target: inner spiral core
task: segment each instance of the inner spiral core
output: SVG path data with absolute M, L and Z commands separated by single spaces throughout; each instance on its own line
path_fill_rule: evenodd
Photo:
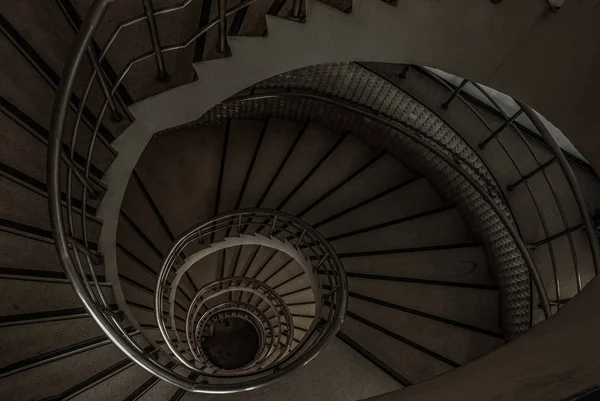
M 247 365 L 253 361 L 259 350 L 259 335 L 254 326 L 246 320 L 236 317 L 224 317 L 210 325 L 206 333 L 202 338 L 201 345 L 206 356 L 214 365 L 227 370 L 239 369 Z

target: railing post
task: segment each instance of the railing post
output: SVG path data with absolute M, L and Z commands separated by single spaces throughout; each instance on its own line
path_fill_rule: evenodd
M 505 129 L 517 118 L 523 113 L 523 109 L 520 109 L 515 113 L 508 119 L 497 129 L 487 138 L 478 145 L 478 146 L 481 150 L 485 149 L 485 147 Z
M 531 249 L 535 249 L 539 247 L 539 246 L 550 242 L 569 234 L 584 228 L 584 227 L 583 223 L 578 225 L 570 228 L 567 228 L 560 232 L 538 241 L 529 244 L 528 247 Z
M 511 191 L 521 184 L 527 181 L 534 176 L 540 172 L 544 170 L 553 164 L 556 160 L 556 158 L 553 158 L 534 169 L 529 173 L 523 176 L 519 179 L 513 183 L 507 185 L 507 191 Z
M 398 78 L 401 79 L 405 79 L 407 77 L 407 73 L 408 73 L 411 67 L 410 63 L 403 68 L 403 70 L 399 73 Z
M 227 0 L 218 0 L 218 16 L 219 20 L 218 27 L 218 52 L 226 56 L 230 56 L 230 51 L 227 39 Z
M 444 109 L 448 109 L 448 108 L 450 104 L 464 87 L 469 81 L 467 79 L 463 79 L 463 80 L 459 85 L 453 92 L 446 102 L 443 103 L 441 107 Z
M 157 79 L 162 82 L 166 82 L 170 78 L 165 69 L 164 60 L 161 47 L 158 31 L 157 25 L 152 4 L 152 0 L 142 0 L 146 16 L 150 38 L 152 45 L 154 51 L 157 68 Z
M 290 17 L 295 20 L 301 20 L 302 18 L 302 6 L 303 0 L 294 0 L 291 12 L 290 13 Z

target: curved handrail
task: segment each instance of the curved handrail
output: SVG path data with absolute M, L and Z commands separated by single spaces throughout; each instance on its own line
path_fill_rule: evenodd
M 598 275 L 600 267 L 600 250 L 593 222 L 588 209 L 587 204 L 579 186 L 576 178 L 571 167 L 568 162 L 563 152 L 545 125 L 534 110 L 520 101 L 515 100 L 519 106 L 531 121 L 550 148 L 554 154 L 564 174 L 570 188 L 575 198 L 578 208 L 583 219 L 583 223 L 586 233 L 592 254 L 592 258 L 595 274 Z
M 494 98 L 481 84 L 464 79 L 458 87 L 454 88 L 443 78 L 439 76 L 433 71 L 426 69 L 418 68 L 423 72 L 451 91 L 452 91 L 452 98 L 460 99 L 465 106 L 471 111 L 491 134 L 478 146 L 482 149 L 505 128 L 509 126 L 515 130 L 528 150 L 539 166 L 539 171 L 544 177 L 549 186 L 565 228 L 563 232 L 568 239 L 576 275 L 577 293 L 582 289 L 581 275 L 578 264 L 572 233 L 576 228 L 583 227 L 591 250 L 595 274 L 598 274 L 598 242 L 593 221 L 590 217 L 590 213 L 573 172 L 562 150 L 558 145 L 546 126 L 532 109 L 515 99 L 510 98 L 517 104 L 518 108 L 510 118 Z M 549 148 L 563 173 L 573 194 L 583 222 L 580 226 L 570 227 L 556 192 L 549 180 L 544 168 L 544 164 L 540 163 L 532 147 L 524 137 L 522 128 L 520 128 L 515 120 L 522 112 L 526 115 L 539 133 L 542 142 Z M 461 96 L 461 91 L 465 91 L 465 83 L 470 83 L 485 97 L 504 121 L 503 125 L 495 131 L 492 128 L 471 103 Z M 546 238 L 539 243 L 548 241 L 548 248 L 553 267 L 557 298 L 554 302 L 560 307 L 561 302 L 560 295 L 560 280 L 557 273 L 556 257 L 551 240 L 558 236 L 549 234 L 545 220 L 526 180 L 522 177 L 536 207 Z M 513 159 L 513 166 L 518 169 Z M 529 113 L 525 113 L 525 109 L 529 109 Z M 533 243 L 532 248 L 538 245 Z M 505 150 L 510 158 L 509 153 Z

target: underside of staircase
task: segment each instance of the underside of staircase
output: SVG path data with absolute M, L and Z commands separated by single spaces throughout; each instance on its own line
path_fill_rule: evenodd
M 185 0 L 23 0 L 0 5 L 0 262 L 1 309 L 0 314 L 0 392 L 6 400 L 215 400 L 356 400 L 380 396 L 401 399 L 440 390 L 467 368 L 494 377 L 494 363 L 519 371 L 515 348 L 561 340 L 544 334 L 589 294 L 598 268 L 597 216 L 600 209 L 600 180 L 593 169 L 600 165 L 581 134 L 588 118 L 588 105 L 575 123 L 566 116 L 582 99 L 558 101 L 565 88 L 557 78 L 556 96 L 543 96 L 525 57 L 518 68 L 512 62 L 555 18 L 553 30 L 598 7 L 564 4 L 465 1 L 466 14 L 456 18 L 456 5 L 445 2 L 413 2 L 380 0 Z M 562 399 L 589 392 L 594 381 L 570 362 L 581 379 L 559 389 L 536 385 L 523 399 Z M 522 394 L 522 388 L 497 372 L 507 387 L 473 390 L 481 399 Z M 590 327 L 574 322 L 573 341 L 585 346 Z M 563 129 L 564 134 L 525 104 L 487 86 L 494 87 L 532 104 Z M 561 373 L 559 362 L 547 371 L 548 379 Z M 524 355 L 520 370 L 535 371 Z M 578 41 L 582 53 L 594 40 Z M 506 18 L 517 15 L 510 29 Z

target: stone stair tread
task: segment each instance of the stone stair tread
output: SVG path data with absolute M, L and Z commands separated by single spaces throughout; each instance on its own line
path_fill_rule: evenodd
M 0 42 L 0 49 L 5 56 L 11 58 L 11 63 L 7 64 L 0 72 L 2 79 L 0 85 L 0 92 L 5 99 L 40 126 L 46 132 L 49 128 L 55 95 L 55 91 L 48 84 L 14 47 L 9 42 L 4 36 Z M 113 154 L 108 151 L 105 146 L 98 144 L 92 158 L 93 163 L 103 168 L 108 166 L 114 159 Z M 79 139 L 76 144 L 76 151 L 83 155 L 87 155 L 88 139 L 92 137 L 90 129 L 86 125 L 80 124 Z M 71 130 L 75 115 L 74 111 L 68 109 L 65 130 Z M 64 139 L 64 143 L 69 143 L 70 135 Z
M 379 359 L 390 366 L 397 372 L 413 383 L 418 383 L 439 375 L 444 373 L 452 369 L 452 367 L 376 330 L 348 317 L 345 322 L 341 331 L 377 357 Z M 394 349 L 394 353 L 389 351 Z
M 21 399 L 32 400 L 54 395 L 67 390 L 81 381 L 99 372 L 122 359 L 124 355 L 114 344 L 104 347 L 98 348 L 64 359 L 41 366 L 21 373 L 7 380 L 0 380 L 0 390 L 6 399 Z M 74 365 L 78 368 L 73 369 Z
M 118 241 L 125 243 L 127 235 L 120 235 L 121 232 L 127 230 L 135 230 L 126 219 L 130 219 L 157 250 L 164 254 L 171 247 L 171 242 L 168 235 L 155 215 L 149 203 L 143 195 L 141 190 L 132 178 L 124 195 L 121 209 L 123 214 L 119 220 L 119 226 L 117 232 L 117 237 Z M 123 230 L 120 226 L 126 226 Z
M 258 141 L 264 125 L 264 121 L 258 120 L 246 120 L 232 119 L 230 122 L 230 130 L 225 159 L 218 212 L 227 212 L 235 210 L 238 199 L 247 173 L 250 165 L 253 153 Z
M 302 127 L 303 133 L 279 174 L 274 184 L 271 188 L 261 207 L 270 208 L 278 208 L 287 198 L 292 191 L 328 151 L 340 138 L 340 134 L 327 129 L 316 124 L 305 122 L 306 128 Z
M 93 387 L 73 398 L 78 401 L 90 400 L 89 401 L 112 399 L 117 399 L 125 394 L 127 394 L 134 390 L 146 380 L 153 376 L 140 366 L 134 365 L 124 371 Z
M 367 317 L 372 322 L 401 335 L 458 363 L 464 365 L 478 358 L 491 352 L 504 344 L 503 339 L 457 327 L 430 319 L 425 318 L 360 300 L 351 297 L 349 301 L 349 310 L 361 316 Z
M 9 316 L 63 309 L 79 308 L 83 306 L 71 286 L 60 283 L 48 283 L 42 282 L 20 281 L 18 287 L 13 280 L 0 280 L 0 287 L 4 300 L 0 307 L 0 316 Z M 103 292 L 109 304 L 114 303 L 112 296 L 112 292 L 107 288 L 103 286 Z M 32 294 L 42 294 L 37 297 L 33 297 Z
M 28 269 L 33 268 L 48 271 L 63 271 L 55 251 L 54 245 L 33 240 L 9 233 L 4 232 L 0 232 L 0 243 L 2 243 L 2 247 L 0 247 L 0 265 L 4 267 Z
M 326 237 L 388 222 L 409 217 L 441 208 L 448 205 L 443 199 L 432 185 L 424 179 L 418 179 L 386 195 L 332 221 L 324 225 L 319 227 L 320 232 Z
M 257 207 L 260 199 L 263 193 L 267 188 L 271 180 L 294 140 L 301 129 L 302 125 L 296 122 L 288 121 L 276 118 L 269 118 L 267 128 L 262 142 L 243 197 L 241 205 L 242 208 L 248 208 Z M 255 150 L 248 149 L 249 153 Z
M 338 255 L 350 252 L 382 250 L 432 246 L 441 246 L 454 243 L 472 243 L 472 235 L 467 229 L 457 210 L 452 209 L 410 221 L 406 221 L 386 227 L 342 238 L 331 242 Z
M 222 142 L 224 127 L 220 126 L 213 126 L 200 133 L 195 128 L 187 128 L 180 132 L 157 137 L 151 140 L 135 168 L 176 238 L 194 223 L 204 221 L 213 215 L 215 194 L 218 182 Z M 173 205 L 173 199 L 187 199 L 184 204 Z
M 304 210 L 341 183 L 371 160 L 377 155 L 377 151 L 367 146 L 353 135 L 347 135 L 336 149 L 304 184 L 285 206 L 284 211 L 293 214 L 298 214 Z
M 473 248 L 448 249 L 435 251 L 371 256 L 344 259 L 343 262 L 346 272 L 388 276 L 400 276 L 404 277 L 488 285 L 494 285 L 494 281 L 487 265 L 487 258 L 483 247 L 471 247 Z
M 314 224 L 341 211 L 354 206 L 359 203 L 367 200 L 377 194 L 389 189 L 398 184 L 413 177 L 413 175 L 395 159 L 390 156 L 384 156 L 330 196 L 303 217 L 308 222 Z
M 156 79 L 157 75 L 156 66 L 153 58 L 147 59 L 133 67 L 124 80 L 124 84 L 134 101 L 138 101 L 176 86 L 191 82 L 194 77 L 194 72 L 191 66 L 193 51 L 193 45 L 176 56 L 171 52 L 164 54 L 165 66 L 171 78 L 167 83 L 161 83 Z M 133 55 L 138 56 L 152 50 L 146 22 L 142 21 L 126 28 L 121 32 L 107 53 L 107 58 L 117 75 L 121 74 L 127 63 Z M 169 19 L 159 15 L 156 19 L 162 46 L 178 44 L 189 39 L 198 28 L 197 21 L 199 6 L 199 2 L 192 2 L 190 6 L 168 15 Z M 144 14 L 142 3 L 135 1 L 125 1 L 117 7 L 108 7 L 105 18 L 108 22 L 100 25 L 96 31 L 94 37 L 100 47 L 104 46 L 118 23 L 126 19 Z M 81 16 L 92 2 L 86 1 L 78 1 L 74 5 Z M 154 4 L 155 11 L 159 8 L 179 4 L 181 1 L 169 0 Z
M 498 293 L 493 287 L 479 289 L 454 287 L 451 282 L 449 285 L 424 283 L 399 282 L 349 277 L 349 291 L 438 316 L 476 326 L 499 333 L 499 322 L 497 317 L 499 312 Z
M 99 336 L 103 334 L 98 325 L 90 318 L 78 319 L 8 327 L 2 328 L 2 336 L 0 336 L 0 346 L 3 351 L 1 356 L 0 365 L 4 366 L 33 357 L 37 355 L 92 338 Z

